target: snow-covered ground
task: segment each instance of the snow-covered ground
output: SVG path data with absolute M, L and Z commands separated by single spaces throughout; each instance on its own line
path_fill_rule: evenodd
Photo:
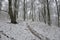
M 3 14 L 5 15 L 1 14 L 0 17 L 0 40 L 41 40 L 33 34 L 31 32 L 27 26 L 27 22 L 28 24 L 33 30 L 38 31 L 36 32 L 44 36 L 45 37 L 49 38 L 51 40 L 60 40 L 60 28 L 55 26 L 47 26 L 49 25 L 42 23 L 44 22 L 40 22 L 34 21 L 36 22 L 29 21 L 25 21 L 19 20 L 21 21 L 17 20 L 18 22 L 18 24 L 14 24 L 10 23 L 9 19 L 10 21 L 9 17 L 5 16 L 8 14 Z M 4 32 L 1 32 L 2 31 Z
M 0 31 L 4 31 L 3 32 L 3 33 L 9 36 L 9 38 L 2 34 L 2 32 L 1 32 L 0 32 L 0 36 L 1 36 L 0 40 L 40 40 L 39 38 L 38 38 L 30 32 L 30 31 L 27 27 L 26 23 L 28 23 L 32 29 L 33 29 L 38 32 L 38 33 L 44 35 L 42 36 L 47 37 L 51 40 L 60 40 L 60 28 L 59 28 L 55 26 L 48 26 L 48 25 L 41 22 L 28 22 L 24 21 L 26 22 L 22 21 L 21 21 L 17 24 L 13 24 L 8 22 L 10 21 L 4 21 L 0 20 Z M 13 39 L 11 39 L 11 38 L 12 38 Z
M 55 26 L 49 26 L 46 24 L 38 22 L 33 22 L 32 24 L 31 22 L 31 27 L 39 33 L 45 36 L 46 37 L 50 38 L 50 40 L 60 40 L 60 28 L 59 28 Z

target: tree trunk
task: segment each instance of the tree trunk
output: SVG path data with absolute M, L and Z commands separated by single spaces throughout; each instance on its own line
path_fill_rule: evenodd
M 51 25 L 50 13 L 49 8 L 49 4 L 48 0 L 47 1 L 47 7 L 48 19 L 48 25 Z
M 55 0 L 57 9 L 58 19 L 58 28 L 59 26 L 59 13 L 58 4 L 57 0 Z
M 45 25 L 46 23 L 46 12 L 45 7 L 46 9 L 45 3 L 44 6 L 42 14 Z
M 17 8 L 18 10 L 18 3 L 17 5 L 18 0 L 15 0 L 14 5 L 15 9 L 14 10 L 14 20 L 16 24 L 17 22 L 16 21 L 18 12 Z
M 39 22 L 40 20 L 40 10 L 39 12 Z
M 24 20 L 25 22 L 26 16 L 26 11 L 25 6 L 26 8 L 25 4 L 25 0 L 24 1 L 24 10 L 23 8 L 24 12 L 24 18 L 23 16 Z
M 12 0 L 9 0 L 9 12 L 8 13 L 10 17 L 11 21 L 11 23 L 16 24 L 17 22 L 16 21 L 16 17 L 15 19 L 16 15 L 13 13 L 12 8 Z
M 34 9 L 33 6 L 34 0 L 31 1 L 31 5 L 32 15 L 32 21 L 34 21 L 34 17 L 33 13 Z
M 0 13 L 1 13 L 2 1 L 4 0 L 0 0 Z
M 44 5 L 44 21 L 46 24 L 46 15 L 45 4 Z

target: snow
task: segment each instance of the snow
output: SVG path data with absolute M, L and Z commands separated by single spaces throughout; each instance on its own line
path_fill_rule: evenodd
M 38 32 L 38 33 L 43 35 L 43 36 L 47 37 L 51 40 L 60 40 L 60 28 L 59 28 L 55 26 L 48 26 L 48 25 L 41 22 L 33 22 L 29 21 L 31 22 L 27 21 L 29 22 L 25 21 L 21 21 L 20 23 L 16 24 L 9 23 L 9 21 L 4 21 L 0 20 L 0 31 L 2 31 L 10 37 L 15 39 L 16 40 L 40 40 L 38 38 L 31 33 L 27 27 L 26 23 L 28 23 L 32 29 L 33 29 Z M 12 39 L 8 38 L 2 34 L 0 32 L 0 36 L 1 34 L 2 38 L 0 38 L 2 40 L 10 40 Z
M 20 23 L 15 25 L 16 24 L 12 24 L 8 22 L 4 22 L 0 21 L 0 31 L 2 31 L 10 37 L 15 39 L 16 40 L 31 40 L 35 39 L 34 34 L 33 36 L 29 31 L 28 29 L 27 31 L 26 23 L 24 22 Z M 2 40 L 6 40 L 4 39 L 8 40 L 9 39 L 1 34 L 2 36 L 2 38 L 0 38 Z M 36 39 L 37 40 L 39 38 Z M 9 40 L 11 40 L 10 38 Z
M 37 20 L 38 19 L 38 14 L 35 14 L 36 15 L 36 18 L 33 19 L 36 19 L 36 21 L 34 22 L 31 21 L 32 20 L 27 18 L 26 21 L 23 21 L 23 15 L 24 14 L 22 10 L 23 10 L 23 7 L 22 6 L 23 4 L 20 5 L 21 8 L 21 10 L 19 8 L 20 14 L 18 15 L 18 19 L 17 19 L 18 24 L 12 24 L 12 23 L 10 23 L 10 19 L 8 13 L 3 11 L 1 11 L 1 13 L 0 13 L 0 31 L 3 31 L 3 35 L 2 32 L 0 32 L 0 40 L 41 40 L 40 39 L 31 33 L 31 31 L 28 29 L 27 24 L 28 23 L 32 29 L 33 29 L 38 32 L 39 34 L 43 35 L 45 37 L 49 38 L 50 40 L 60 40 L 60 28 L 56 26 L 53 26 L 54 25 L 56 24 L 57 25 L 57 21 L 56 18 L 57 16 L 56 15 L 53 15 L 54 13 L 56 14 L 56 9 L 55 6 L 57 6 L 53 3 L 53 1 L 50 3 L 51 8 L 50 8 L 50 12 L 51 12 L 51 20 L 52 20 L 52 26 L 49 26 L 48 25 L 43 23 L 43 22 L 40 22 Z M 38 9 L 37 9 L 38 7 L 37 6 L 39 6 L 39 2 L 37 0 L 34 5 L 36 8 L 35 8 L 36 10 L 35 10 L 35 13 L 38 13 Z M 27 1 L 29 1 L 27 7 L 28 9 L 31 10 L 29 9 L 31 5 L 30 5 L 30 3 L 29 3 L 30 1 L 28 0 Z M 5 5 L 2 5 L 5 6 L 5 7 L 3 7 L 2 9 L 7 10 L 8 7 L 6 7 L 7 5 L 6 6 Z M 40 9 L 43 8 L 43 4 L 40 4 Z M 43 19 L 41 15 L 41 21 L 44 21 L 42 20 Z M 6 4 L 2 2 L 2 4 Z M 23 3 L 23 0 L 21 0 L 22 2 Z M 5 0 L 7 2 L 7 0 Z M 36 4 L 36 2 L 38 3 Z M 54 6 L 54 8 L 52 6 Z M 54 18 L 53 16 L 55 16 Z M 6 34 L 5 36 L 4 34 Z M 30 11 L 28 12 L 29 13 Z M 28 16 L 28 14 L 27 15 Z M 54 10 L 55 9 L 55 10 Z M 53 16 L 52 16 L 53 15 Z M 29 20 L 29 21 L 28 20 Z M 38 22 L 37 21 L 38 21 Z M 6 36 L 7 35 L 7 36 Z M 9 37 L 8 37 L 9 36 Z
M 0 40 L 40 40 L 40 39 L 36 37 L 36 36 L 31 33 L 27 26 L 27 22 L 29 24 L 31 28 L 38 32 L 38 33 L 43 35 L 45 37 L 49 38 L 51 40 L 60 40 L 60 28 L 56 26 L 51 25 L 53 26 L 48 26 L 48 24 L 45 24 L 42 22 L 37 21 L 33 22 L 31 20 L 27 21 L 19 20 L 20 19 L 17 20 L 18 24 L 14 24 L 10 23 L 10 20 L 8 16 L 8 19 L 6 15 L 8 14 L 3 14 L 5 15 L 1 14 L 0 17 L 0 31 L 3 31 L 7 36 L 8 34 L 9 38 L 8 37 L 4 35 L 0 32 L 0 36 L 1 36 Z M 3 16 L 2 17 L 2 15 L 3 15 Z M 13 38 L 15 39 L 12 39 Z
M 46 24 L 38 22 L 39 23 L 35 22 L 34 23 L 33 22 L 31 26 L 33 26 L 33 30 L 34 29 L 39 33 L 45 36 L 46 37 L 50 38 L 50 40 L 60 40 L 60 28 L 59 28 L 55 26 L 49 26 Z

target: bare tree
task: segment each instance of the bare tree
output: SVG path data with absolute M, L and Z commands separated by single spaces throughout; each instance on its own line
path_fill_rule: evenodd
M 9 4 L 9 10 L 8 14 L 9 14 L 11 21 L 11 23 L 16 24 L 17 24 L 16 19 L 16 13 L 17 13 L 16 9 L 14 9 L 14 13 L 13 14 L 12 5 L 12 0 L 8 0 Z M 16 4 L 18 0 L 15 0 L 14 7 L 17 8 L 17 4 Z
M 33 10 L 34 12 L 34 5 L 33 7 L 34 3 L 35 0 L 31 0 L 31 7 L 32 13 L 31 11 L 32 15 L 32 21 L 34 21 Z
M 55 0 L 57 9 L 58 19 L 58 28 L 59 26 L 59 8 L 57 0 Z
M 51 25 L 51 21 L 50 16 L 49 4 L 48 0 L 46 0 L 47 2 L 47 11 L 48 21 L 48 25 Z
M 26 7 L 25 9 L 26 5 L 25 4 L 26 0 L 24 0 L 24 8 L 23 6 L 24 14 L 23 16 L 25 17 L 23 17 L 25 22 L 26 16 Z
M 14 21 L 13 16 L 12 5 L 12 0 L 8 0 L 9 4 L 9 12 L 8 13 L 10 17 L 11 21 L 12 24 Z
M 47 16 L 46 7 L 47 3 L 46 0 L 42 0 L 41 4 L 42 3 L 43 4 L 42 13 L 43 18 L 44 22 L 45 24 L 46 22 L 46 14 Z
M 0 10 L 1 12 L 2 2 L 3 0 L 0 0 Z
M 45 10 L 46 7 L 44 3 L 44 21 L 46 24 L 46 8 Z
M 46 18 L 48 22 L 48 25 L 51 25 L 50 13 L 49 6 L 49 1 L 48 0 L 44 0 L 41 2 L 44 6 L 42 11 L 42 15 L 45 23 L 46 23 Z M 46 10 L 47 7 L 47 12 Z M 47 18 L 46 16 L 47 14 Z M 46 5 L 47 5 L 47 6 L 46 7 Z
M 40 9 L 38 7 L 39 11 L 39 22 L 40 20 Z
M 18 18 L 19 6 L 19 4 L 20 0 L 15 0 L 14 6 L 15 4 L 14 8 L 15 6 L 16 16 Z
M 45 3 L 43 3 L 44 7 L 43 6 L 42 14 L 44 22 L 45 24 L 46 22 L 46 7 Z
M 18 4 L 18 0 L 15 0 L 14 5 L 15 9 L 14 7 L 14 20 L 16 21 L 18 15 L 18 11 L 19 5 Z
M 2 7 L 1 0 L 0 1 L 0 11 L 1 9 L 1 5 Z

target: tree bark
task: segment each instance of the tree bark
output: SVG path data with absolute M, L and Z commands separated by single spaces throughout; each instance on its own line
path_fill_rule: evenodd
M 34 9 L 33 6 L 34 0 L 31 0 L 31 4 L 32 16 L 32 21 L 34 21 L 34 17 L 33 13 Z
M 47 1 L 47 12 L 48 16 L 47 14 L 48 18 L 48 25 L 51 25 L 51 21 L 50 16 L 49 4 L 48 0 Z
M 24 20 L 25 22 L 26 16 L 26 10 L 25 6 L 26 8 L 25 4 L 25 0 L 24 1 L 24 10 L 23 8 L 24 12 L 24 18 L 23 16 Z
M 58 4 L 57 0 L 55 0 L 57 9 L 58 19 L 58 28 L 59 26 L 59 13 Z
M 46 14 L 45 3 L 44 5 L 44 21 L 46 25 Z
M 11 23 L 16 24 L 17 23 L 16 20 L 16 16 L 15 13 L 16 15 L 15 10 L 13 14 L 12 7 L 12 0 L 9 0 L 9 12 L 8 13 L 10 17 L 11 21 Z

